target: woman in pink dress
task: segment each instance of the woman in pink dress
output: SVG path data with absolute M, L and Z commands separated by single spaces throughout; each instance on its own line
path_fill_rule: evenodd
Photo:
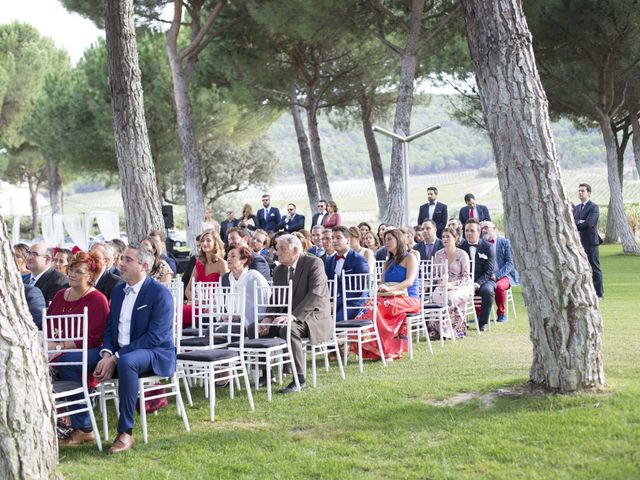
M 339 212 L 338 214 L 338 209 L 337 204 L 333 201 L 328 201 L 327 204 L 327 209 L 328 215 L 324 219 L 322 223 L 323 227 L 330 230 L 335 226 L 341 225 L 341 218 Z
M 224 245 L 218 233 L 212 229 L 208 229 L 201 234 L 198 249 L 198 254 L 193 272 L 185 291 L 185 295 L 189 302 L 192 300 L 192 282 L 219 282 L 222 275 L 228 271 L 227 263 L 224 259 Z M 187 328 L 192 326 L 192 305 L 188 303 L 183 306 L 183 327 Z

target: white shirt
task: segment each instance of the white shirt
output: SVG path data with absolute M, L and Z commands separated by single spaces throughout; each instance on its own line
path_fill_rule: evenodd
M 328 214 L 327 213 L 326 211 L 317 216 L 316 223 L 312 226 L 322 225 L 324 217 Z
M 336 276 L 340 277 L 346 260 L 346 257 L 349 253 L 350 249 L 348 248 L 344 254 L 345 259 L 341 258 L 336 260 L 336 264 L 334 272 Z M 337 253 L 336 251 L 336 255 L 340 255 Z
M 118 328 L 118 346 L 123 347 L 130 343 L 131 323 L 134 305 L 141 288 L 146 278 L 146 277 L 134 285 L 126 285 L 125 288 L 128 286 L 132 288 L 132 291 L 124 297 L 120 312 Z
M 429 219 L 433 219 L 433 213 L 434 213 L 437 202 L 434 202 L 433 205 L 429 204 L 428 209 L 428 217 Z

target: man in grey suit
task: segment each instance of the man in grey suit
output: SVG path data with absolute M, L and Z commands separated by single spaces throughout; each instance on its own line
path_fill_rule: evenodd
M 280 264 L 275 268 L 273 276 L 273 286 L 287 286 L 291 278 L 292 285 L 292 314 L 294 318 L 291 325 L 291 348 L 301 390 L 306 387 L 304 372 L 305 353 L 302 343 L 302 338 L 308 337 L 313 345 L 332 339 L 333 328 L 327 278 L 323 262 L 317 257 L 305 255 L 300 240 L 292 234 L 286 234 L 279 237 L 277 241 L 277 253 Z M 285 393 L 299 391 L 294 381 L 280 392 Z M 260 327 L 261 335 L 274 331 L 276 328 Z M 286 338 L 286 328 L 279 328 L 277 334 L 282 338 Z M 269 322 L 278 322 L 279 317 L 273 319 L 267 318 Z M 284 323 L 286 318 L 282 317 Z

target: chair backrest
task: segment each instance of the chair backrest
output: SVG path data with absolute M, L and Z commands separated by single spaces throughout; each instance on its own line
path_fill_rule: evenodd
M 440 263 L 432 263 L 429 269 L 428 277 L 428 282 L 429 284 L 427 293 L 425 293 L 425 300 L 430 301 L 434 291 L 437 289 L 443 293 L 444 297 L 443 303 L 448 306 L 448 285 L 449 281 L 448 274 L 448 264 L 446 260 Z
M 327 282 L 328 286 L 330 303 L 331 309 L 331 313 L 333 321 L 333 330 L 335 330 L 335 326 L 337 314 L 337 302 L 338 286 L 338 282 L 337 275 L 334 275 L 334 278 L 328 280 Z
M 376 260 L 375 264 L 376 270 L 375 274 L 376 273 L 375 277 L 378 283 L 382 283 L 382 278 L 384 267 L 386 260 Z
M 374 321 L 377 310 L 377 282 L 371 278 L 368 273 L 360 274 L 342 274 L 342 288 L 343 318 L 349 318 L 349 311 L 359 310 L 363 309 L 365 305 L 369 304 L 368 307 L 373 309 L 373 317 Z
M 180 278 L 176 278 L 166 283 L 163 283 L 171 293 L 174 304 L 174 339 L 176 346 L 179 345 L 179 335 L 178 330 L 182 330 L 183 312 L 184 284 Z
M 220 287 L 220 282 L 192 282 L 192 327 L 198 324 L 199 336 L 203 335 L 203 329 L 210 324 L 215 323 L 216 319 L 214 315 L 215 311 L 213 307 L 215 302 L 214 297 L 215 290 Z
M 254 292 L 254 316 L 255 320 L 254 327 L 254 338 L 258 338 L 259 325 L 274 325 L 267 319 L 271 318 L 274 319 L 280 316 L 286 316 L 287 320 L 285 324 L 279 325 L 290 327 L 292 319 L 292 284 L 291 281 L 285 286 L 273 286 L 275 285 L 261 286 L 255 285 Z M 286 328 L 287 335 L 286 342 L 290 343 L 290 328 Z
M 50 366 L 63 366 L 82 365 L 82 381 L 86 383 L 87 371 L 88 319 L 88 308 L 85 306 L 82 314 L 49 315 L 44 308 L 42 319 L 44 350 L 48 357 Z M 78 353 L 82 353 L 80 361 L 73 361 L 61 355 L 67 353 Z M 73 347 L 65 347 L 65 343 L 70 344 L 73 342 Z M 54 344 L 54 348 L 49 347 L 50 342 Z M 81 343 L 80 347 L 77 346 L 77 341 Z M 55 348 L 61 344 L 61 349 Z
M 213 318 L 218 319 L 217 323 L 210 325 L 209 332 L 209 345 L 213 348 L 224 348 L 231 342 L 239 342 L 239 348 L 243 350 L 245 334 L 245 323 L 246 317 L 245 312 L 246 298 L 245 287 L 225 287 L 219 286 L 214 290 Z

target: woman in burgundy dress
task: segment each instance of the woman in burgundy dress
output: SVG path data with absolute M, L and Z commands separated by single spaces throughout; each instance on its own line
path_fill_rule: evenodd
M 341 218 L 339 212 L 338 214 L 338 209 L 337 204 L 333 201 L 329 201 L 327 204 L 327 209 L 328 215 L 324 219 L 322 223 L 325 229 L 329 229 L 329 230 L 335 226 L 341 225 Z
M 218 233 L 211 229 L 207 229 L 201 234 L 199 243 L 198 252 L 193 272 L 185 291 L 185 295 L 189 302 L 192 300 L 192 286 L 193 282 L 219 282 L 222 275 L 228 271 L 227 263 L 224 259 L 224 245 Z M 192 305 L 189 303 L 184 305 L 183 310 L 183 327 L 188 328 L 192 326 Z

